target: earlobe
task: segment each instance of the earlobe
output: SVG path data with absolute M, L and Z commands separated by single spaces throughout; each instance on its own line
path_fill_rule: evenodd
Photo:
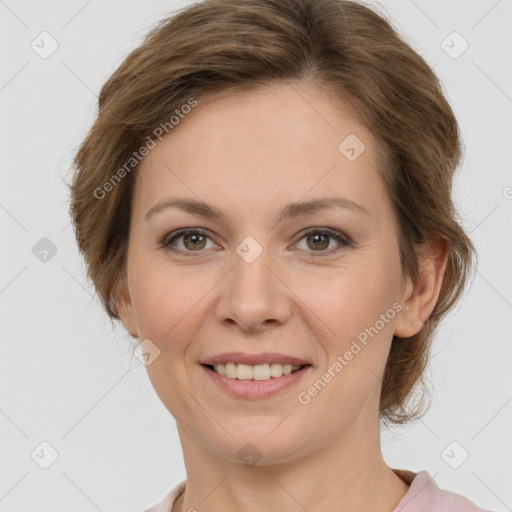
M 127 283 L 125 278 L 119 286 L 116 295 L 116 304 L 121 321 L 128 332 L 133 338 L 138 338 L 138 332 L 135 327 L 135 318 L 133 312 L 133 305 Z
M 399 337 L 410 337 L 418 333 L 433 311 L 438 300 L 441 288 L 446 272 L 450 248 L 448 240 L 440 239 L 431 239 L 427 248 L 419 258 L 419 279 L 413 284 L 410 280 L 402 297 L 403 308 L 396 318 L 394 334 Z

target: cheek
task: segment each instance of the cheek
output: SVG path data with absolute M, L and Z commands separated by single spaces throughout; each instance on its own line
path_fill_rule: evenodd
M 133 297 L 140 340 L 149 339 L 160 349 L 158 357 L 147 367 L 148 376 L 156 393 L 174 417 L 181 420 L 197 415 L 197 406 L 186 390 L 191 388 L 190 373 L 193 357 L 191 342 L 204 321 L 207 304 L 207 294 L 213 285 L 205 274 L 198 276 L 191 274 L 183 275 L 164 265 L 147 265 L 145 272 L 143 266 L 139 266 L 140 271 L 136 278 L 135 292 Z
M 393 284 L 395 271 L 390 267 L 368 263 L 367 264 L 348 269 L 342 269 L 338 273 L 334 272 L 321 288 L 316 288 L 315 292 L 308 292 L 304 288 L 304 293 L 310 306 L 321 320 L 325 322 L 334 338 L 334 344 L 339 343 L 339 340 L 350 340 L 366 328 L 374 325 L 392 306 L 397 297 L 395 284 Z M 379 330 L 390 330 L 390 322 L 386 322 L 384 329 L 379 321 Z
M 206 273 L 199 275 L 197 271 L 191 270 L 178 272 L 165 265 L 146 265 L 138 265 L 139 272 L 134 275 L 133 297 L 134 309 L 141 340 L 147 338 L 153 340 L 161 347 L 165 347 L 166 351 L 175 353 L 184 350 L 187 345 L 187 341 L 200 324 L 207 298 L 208 292 L 215 285 L 215 280 Z
M 312 401 L 319 410 L 323 410 L 328 403 L 329 410 L 339 415 L 334 427 L 338 429 L 357 416 L 368 400 L 378 402 L 378 386 L 385 367 L 392 339 L 395 311 L 392 306 L 395 300 L 393 287 L 389 275 L 379 266 L 366 265 L 366 269 L 332 278 L 322 292 L 310 297 L 316 314 L 329 328 L 325 337 L 320 340 L 326 354 L 326 363 L 320 369 L 321 379 L 332 384 L 327 384 L 320 393 L 321 397 Z
M 332 404 L 335 410 L 344 410 L 338 421 L 343 422 L 357 414 L 371 394 L 376 401 L 375 389 L 384 371 L 391 343 L 396 312 L 392 305 L 396 302 L 396 269 L 393 262 L 386 263 L 375 257 L 366 259 L 364 264 L 339 273 L 327 281 L 322 293 L 317 293 L 311 303 L 319 317 L 329 327 L 328 334 L 321 341 L 326 354 L 327 364 L 321 370 L 332 375 L 333 385 L 329 385 L 322 391 L 323 397 L 318 403 L 319 408 L 324 403 Z

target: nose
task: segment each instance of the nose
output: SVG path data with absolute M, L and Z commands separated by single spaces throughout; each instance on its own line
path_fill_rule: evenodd
M 285 323 L 291 317 L 291 292 L 283 281 L 275 267 L 265 251 L 251 263 L 245 260 L 237 254 L 234 255 L 233 267 L 224 280 L 219 290 L 220 296 L 217 303 L 216 314 L 218 320 L 223 323 L 237 324 L 243 331 L 261 331 L 274 325 L 276 327 Z

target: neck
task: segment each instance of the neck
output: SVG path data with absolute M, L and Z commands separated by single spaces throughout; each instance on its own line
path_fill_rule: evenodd
M 172 512 L 181 512 L 206 509 L 210 512 L 238 511 L 243 512 L 261 512 L 271 510 L 306 510 L 310 512 L 318 512 L 329 510 L 357 512 L 371 510 L 375 512 L 392 512 L 410 487 L 388 467 L 381 455 L 379 429 L 374 429 L 374 435 L 362 432 L 359 424 L 355 424 L 342 435 L 334 438 L 309 454 L 283 462 L 247 466 L 238 461 L 234 461 L 208 449 L 178 423 L 187 474 L 186 488 Z

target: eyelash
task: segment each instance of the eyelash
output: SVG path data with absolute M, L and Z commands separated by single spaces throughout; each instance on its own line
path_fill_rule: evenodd
M 308 251 L 308 257 L 313 259 L 316 258 L 329 256 L 338 252 L 344 248 L 353 246 L 353 242 L 348 236 L 344 235 L 337 231 L 330 228 L 313 228 L 303 234 L 299 241 L 311 234 L 318 234 L 327 235 L 338 242 L 340 246 L 334 249 L 323 251 Z M 172 243 L 179 238 L 185 235 L 196 234 L 210 238 L 206 230 L 199 228 L 186 228 L 173 233 L 171 239 L 167 234 L 159 244 L 159 247 L 169 250 L 176 253 L 181 253 L 187 256 L 194 256 L 192 253 L 196 251 L 184 251 L 172 246 Z

